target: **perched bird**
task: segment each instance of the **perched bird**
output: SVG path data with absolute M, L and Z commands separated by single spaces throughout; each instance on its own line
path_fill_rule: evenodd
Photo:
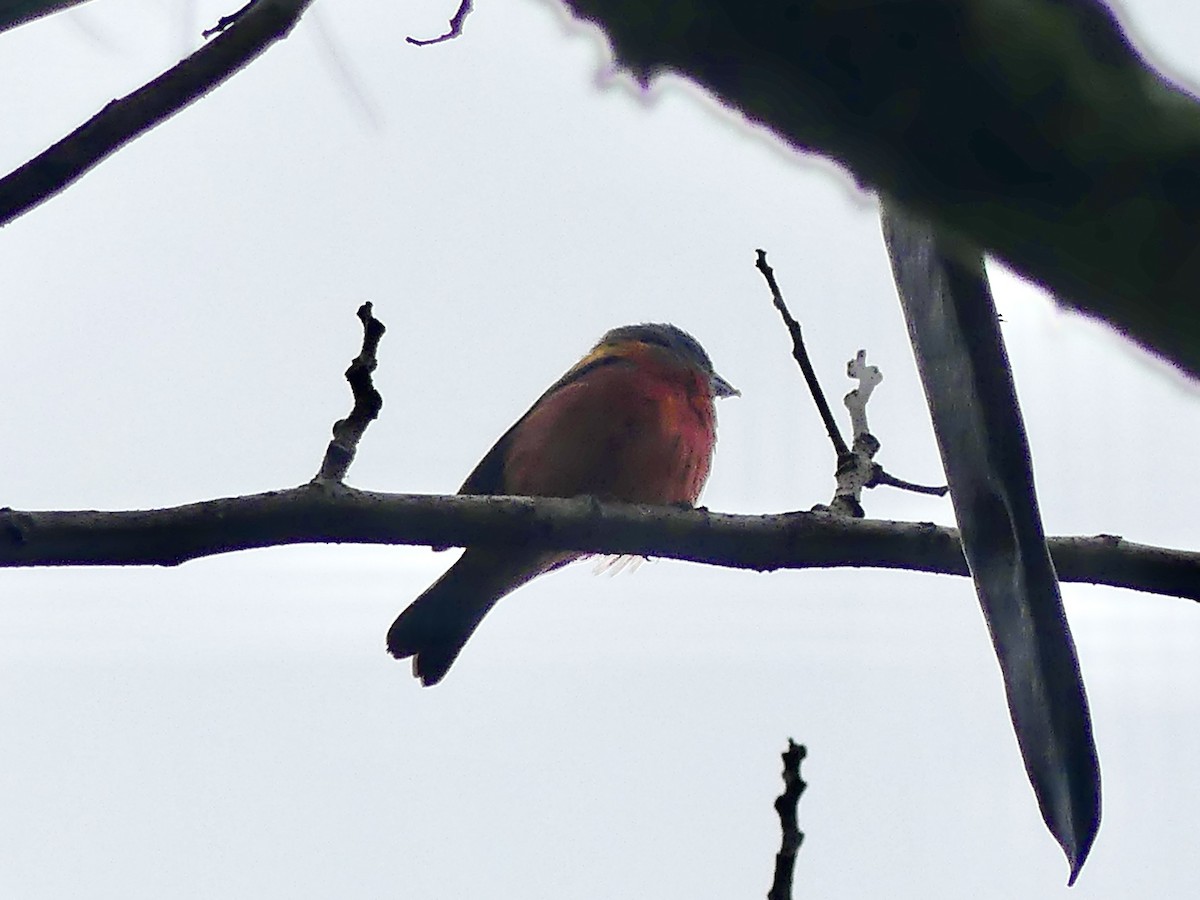
M 695 504 L 708 476 L 715 442 L 714 399 L 740 393 L 716 373 L 707 354 L 694 338 L 671 324 L 639 324 L 612 329 L 500 438 L 462 485 L 459 494 L 570 497 L 590 495 L 603 500 L 659 504 Z M 387 650 L 398 659 L 413 657 L 413 673 L 427 686 L 440 681 L 485 615 L 501 598 L 533 578 L 585 555 L 569 551 L 468 548 L 457 562 L 398 617 L 388 631 Z

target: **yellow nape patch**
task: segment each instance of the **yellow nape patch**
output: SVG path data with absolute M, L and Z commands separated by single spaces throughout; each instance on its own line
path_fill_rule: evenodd
M 644 351 L 645 345 L 638 342 L 623 342 L 615 344 L 601 344 L 576 364 L 572 369 L 580 369 L 588 366 L 603 359 L 614 357 L 624 357 L 635 358 L 640 355 L 639 351 Z

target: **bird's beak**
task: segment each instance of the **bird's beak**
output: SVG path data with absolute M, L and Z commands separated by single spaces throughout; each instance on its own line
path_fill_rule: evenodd
M 713 391 L 714 397 L 721 397 L 740 396 L 741 392 L 730 384 L 719 375 L 713 372 L 710 379 Z

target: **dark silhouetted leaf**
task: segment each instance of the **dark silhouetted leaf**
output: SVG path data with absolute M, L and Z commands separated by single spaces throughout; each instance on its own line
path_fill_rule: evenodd
M 951 492 L 964 550 L 1002 671 L 1010 713 L 1025 765 L 1046 823 L 1068 857 L 1073 884 L 1095 838 L 1100 819 L 1100 776 L 1085 692 L 1040 519 L 1025 432 L 981 253 L 952 251 L 925 222 L 884 203 L 882 214 L 883 230 Z

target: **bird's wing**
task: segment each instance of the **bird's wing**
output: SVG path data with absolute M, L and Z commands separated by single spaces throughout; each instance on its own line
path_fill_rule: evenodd
M 620 356 L 592 354 L 580 361 L 542 394 L 538 399 L 496 442 L 462 484 L 458 493 L 473 495 L 506 494 L 504 471 L 506 455 L 513 434 L 535 409 L 547 398 L 562 388 L 601 366 L 620 363 L 630 364 Z

